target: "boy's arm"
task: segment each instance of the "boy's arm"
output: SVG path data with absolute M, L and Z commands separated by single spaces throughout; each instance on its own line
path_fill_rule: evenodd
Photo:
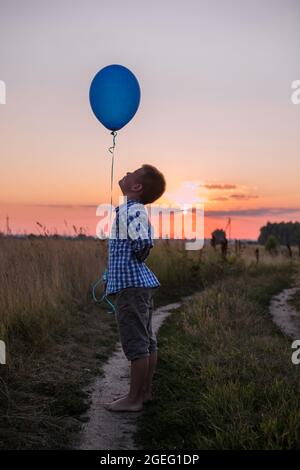
M 140 239 L 138 240 L 134 240 L 133 243 L 133 250 L 137 259 L 140 261 L 144 261 L 148 256 L 150 253 L 150 251 L 153 246 L 152 240 L 150 239 Z
M 151 236 L 151 226 L 149 222 L 148 215 L 145 209 L 138 212 L 138 216 L 134 217 L 129 223 L 128 232 L 130 238 L 132 242 L 132 248 L 133 252 L 138 260 L 142 262 L 147 258 L 153 245 L 153 242 Z

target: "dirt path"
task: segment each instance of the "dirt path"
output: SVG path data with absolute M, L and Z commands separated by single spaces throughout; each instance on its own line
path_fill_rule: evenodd
M 300 315 L 293 306 L 289 304 L 289 301 L 292 297 L 299 289 L 298 287 L 294 287 L 283 291 L 278 295 L 273 298 L 270 305 L 270 311 L 274 321 L 281 330 L 285 334 L 289 336 L 294 339 L 300 339 Z
M 80 442 L 77 448 L 81 449 L 116 450 L 136 449 L 133 438 L 136 427 L 136 422 L 137 418 L 143 412 L 129 413 L 113 413 L 104 409 L 101 403 L 110 401 L 115 397 L 127 393 L 129 386 L 129 363 L 125 357 L 119 342 L 117 349 L 103 368 L 104 375 L 96 380 L 92 388 L 92 403 L 87 416 L 89 420 L 84 426 L 80 438 Z M 153 328 L 157 332 L 165 318 L 175 309 L 180 307 L 188 298 L 184 298 L 181 302 L 170 304 L 155 310 L 153 317 Z
M 137 418 L 143 413 L 111 413 L 103 408 L 102 403 L 110 401 L 115 397 L 125 394 L 128 390 L 129 386 L 129 363 L 126 359 L 119 343 L 116 351 L 110 358 L 103 368 L 104 375 L 97 379 L 92 387 L 91 406 L 87 414 L 88 422 L 84 425 L 77 448 L 81 449 L 126 450 L 136 449 L 134 441 L 134 435 L 136 428 Z M 274 321 L 282 331 L 285 334 L 295 339 L 300 339 L 300 315 L 289 303 L 290 298 L 300 289 L 295 287 L 283 291 L 278 295 L 273 298 L 270 304 L 270 311 Z M 155 310 L 153 317 L 153 326 L 156 333 L 166 317 L 170 315 L 173 310 L 179 307 L 190 298 L 184 298 L 181 302 L 170 304 Z

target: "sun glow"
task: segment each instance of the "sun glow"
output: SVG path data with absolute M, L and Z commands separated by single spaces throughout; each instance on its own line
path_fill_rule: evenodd
M 176 189 L 172 191 L 166 192 L 164 199 L 170 204 L 178 206 L 186 213 L 188 208 L 192 206 L 196 207 L 202 205 L 206 202 L 206 198 L 203 194 L 203 181 L 186 181 L 182 182 L 180 186 Z

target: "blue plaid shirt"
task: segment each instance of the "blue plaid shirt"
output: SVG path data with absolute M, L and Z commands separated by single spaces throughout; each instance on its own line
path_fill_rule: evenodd
M 124 288 L 129 287 L 159 287 L 160 283 L 154 274 L 146 265 L 144 261 L 149 254 L 153 244 L 151 233 L 151 226 L 145 206 L 138 201 L 131 199 L 126 202 L 115 209 L 116 213 L 109 240 L 108 273 L 106 291 L 106 295 L 115 293 Z

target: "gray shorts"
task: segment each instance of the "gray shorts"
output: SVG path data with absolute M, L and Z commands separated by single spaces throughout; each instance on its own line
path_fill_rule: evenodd
M 117 292 L 116 297 L 116 317 L 119 329 L 121 344 L 126 357 L 130 361 L 147 356 L 157 350 L 157 340 L 152 328 L 152 315 L 154 306 L 153 299 L 154 292 L 157 288 L 135 287 L 128 287 Z

